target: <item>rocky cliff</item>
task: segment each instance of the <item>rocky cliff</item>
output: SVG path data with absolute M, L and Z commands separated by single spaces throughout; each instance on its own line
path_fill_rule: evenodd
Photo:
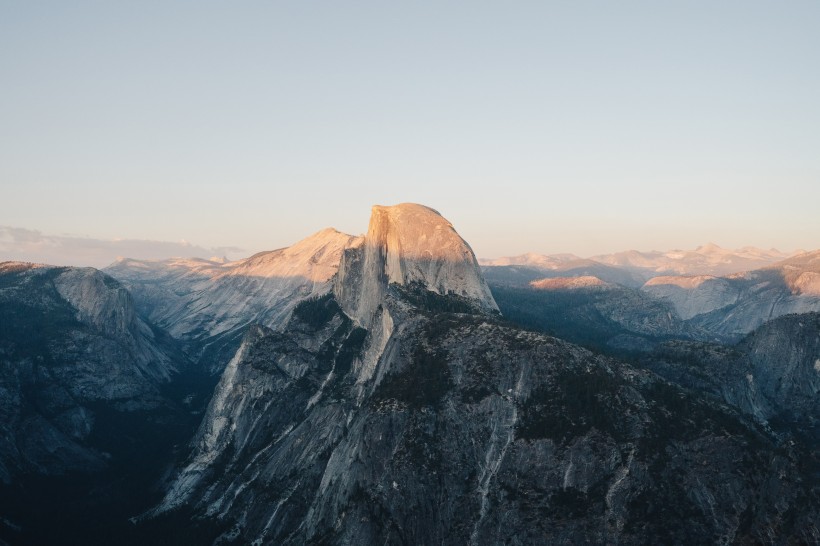
M 820 314 L 816 313 L 782 316 L 767 322 L 734 346 L 677 341 L 665 343 L 643 360 L 647 367 L 684 386 L 719 397 L 767 426 L 804 433 L 820 441 L 820 433 L 817 428 L 820 422 Z
M 767 321 L 782 315 L 820 311 L 820 253 L 814 252 L 796 256 L 762 269 L 721 277 L 698 276 L 690 277 L 657 277 L 647 282 L 642 290 L 655 297 L 670 302 L 682 318 L 715 335 L 728 340 L 736 340 L 754 330 Z
M 391 284 L 428 291 L 440 295 L 451 295 L 468 300 L 482 310 L 497 311 L 497 306 L 486 283 L 470 246 L 457 234 L 452 225 L 435 210 L 416 204 L 402 204 L 390 207 L 380 206 L 373 207 L 367 234 L 362 245 L 346 252 L 335 283 L 335 294 L 347 314 L 363 324 L 369 323 L 381 303 L 387 287 Z
M 70 471 L 99 469 L 107 464 L 107 456 L 86 441 L 94 429 L 98 408 L 125 412 L 152 409 L 161 404 L 160 386 L 169 381 L 177 366 L 159 338 L 160 334 L 137 317 L 128 292 L 113 279 L 94 269 L 60 268 L 21 263 L 7 262 L 0 264 L 0 456 L 0 480 L 9 483 L 22 474 L 63 474 Z

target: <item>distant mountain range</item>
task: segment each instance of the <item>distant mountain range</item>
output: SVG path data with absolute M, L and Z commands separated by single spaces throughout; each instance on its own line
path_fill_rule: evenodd
M 788 257 L 779 252 L 745 248 L 738 251 L 729 251 L 707 244 L 694 251 L 684 251 L 645 253 L 629 252 L 587 259 L 577 259 L 569 255 L 547 256 L 530 255 L 482 261 L 485 276 L 495 290 L 516 289 L 548 291 L 554 294 L 553 299 L 571 290 L 576 300 L 586 293 L 599 302 L 597 307 L 605 316 L 617 307 L 621 323 L 630 321 L 653 302 L 667 304 L 672 322 L 682 324 L 669 330 L 669 335 L 680 335 L 685 329 L 692 336 L 712 339 L 735 340 L 773 318 L 788 314 L 820 311 L 820 251 L 804 252 Z M 648 322 L 656 327 L 666 322 L 654 317 Z
M 511 257 L 478 260 L 482 266 L 521 266 L 554 271 L 565 271 L 602 264 L 631 272 L 646 280 L 654 276 L 667 275 L 710 275 L 721 276 L 761 268 L 803 252 L 799 251 L 789 254 L 773 249 L 765 250 L 752 247 L 746 247 L 736 250 L 724 249 L 710 242 L 693 250 L 680 250 L 643 252 L 634 250 L 583 258 L 570 254 L 541 255 L 532 253 Z

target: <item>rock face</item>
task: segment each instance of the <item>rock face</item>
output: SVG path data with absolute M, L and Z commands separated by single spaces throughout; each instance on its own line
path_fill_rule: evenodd
M 813 426 L 820 424 L 820 313 L 784 316 L 768 322 L 742 341 L 738 348 L 745 353 L 749 371 L 746 381 L 755 385 L 777 414 L 786 413 L 788 418 L 810 421 Z
M 176 371 L 176 364 L 163 345 L 159 334 L 137 316 L 127 291 L 113 279 L 94 269 L 59 268 L 22 263 L 7 262 L 0 264 L 0 431 L 0 482 L 10 483 L 23 474 L 58 475 L 74 471 L 99 470 L 107 465 L 107 456 L 88 443 L 100 410 L 127 412 L 156 408 L 161 402 L 159 389 Z
M 344 249 L 359 245 L 362 239 L 340 233 L 332 229 L 325 229 L 287 248 L 258 254 L 244 260 L 226 263 L 213 261 L 176 259 L 158 262 L 123 260 L 107 268 L 106 272 L 121 281 L 133 294 L 140 312 L 179 340 L 186 342 L 190 354 L 214 373 L 219 373 L 230 359 L 221 349 L 223 345 L 234 352 L 246 328 L 254 322 L 275 329 L 284 325 L 293 309 L 303 299 L 319 296 L 330 291 Z
M 680 317 L 685 320 L 729 306 L 737 302 L 740 296 L 740 292 L 729 279 L 703 275 L 688 277 L 660 276 L 649 280 L 643 287 L 643 291 L 653 296 L 670 302 Z
M 734 346 L 730 347 L 702 343 L 670 342 L 663 345 L 653 354 L 646 358 L 647 367 L 677 383 L 702 392 L 710 392 L 755 418 L 761 424 L 799 431 L 820 443 L 820 395 L 820 313 L 783 316 L 769 321 Z
M 782 315 L 820 311 L 820 251 L 800 255 L 766 268 L 726 277 L 657 277 L 647 282 L 641 290 L 655 297 L 671 303 L 681 317 L 717 336 L 736 340 L 754 330 L 765 322 Z
M 173 533 L 175 517 L 193 517 L 216 543 L 456 544 L 647 543 L 769 542 L 772 536 L 809 542 L 819 540 L 816 504 L 809 497 L 793 455 L 777 450 L 774 440 L 730 410 L 635 369 L 541 334 L 526 332 L 500 322 L 469 248 L 437 213 L 429 209 L 403 205 L 393 210 L 377 207 L 363 246 L 345 252 L 332 293 L 297 304 L 283 330 L 252 327 L 222 378 L 186 462 L 160 505 L 143 520 L 166 533 Z
M 529 283 L 529 286 L 538 290 L 569 290 L 578 289 L 607 288 L 613 286 L 594 276 L 579 276 L 577 277 L 569 277 L 547 278 L 533 281 Z
M 391 284 L 421 289 L 441 295 L 453 295 L 470 301 L 483 310 L 494 311 L 498 309 L 470 247 L 456 232 L 451 224 L 435 210 L 416 204 L 403 204 L 389 207 L 373 206 L 368 232 L 362 246 L 346 253 L 335 287 L 337 298 L 347 313 L 359 322 L 367 323 L 375 314 L 387 288 Z

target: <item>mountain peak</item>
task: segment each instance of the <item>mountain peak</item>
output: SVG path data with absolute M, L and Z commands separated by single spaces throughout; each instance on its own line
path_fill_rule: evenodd
M 721 252 L 725 250 L 715 243 L 711 242 L 707 242 L 707 243 L 696 248 L 696 252 L 704 253 L 715 252 Z
M 373 205 L 371 209 L 372 213 L 379 212 L 387 212 L 393 214 L 430 214 L 430 213 L 443 219 L 443 217 L 440 212 L 430 207 L 415 203 L 406 202 L 394 205 Z
M 332 228 L 326 228 L 307 237 L 286 248 L 258 253 L 245 260 L 239 261 L 229 274 L 250 276 L 292 278 L 297 277 L 317 282 L 326 282 L 335 272 L 344 249 L 357 243 L 360 238 L 342 233 Z
M 361 255 L 357 258 L 343 259 L 336 291 L 352 315 L 361 321 L 369 320 L 380 303 L 385 290 L 389 284 L 408 285 L 419 285 L 425 289 L 443 295 L 453 294 L 470 300 L 483 310 L 496 311 L 497 307 L 482 274 L 472 249 L 458 234 L 450 222 L 434 209 L 418 204 L 405 203 L 393 206 L 373 205 L 368 231 L 365 237 Z
M 433 209 L 419 204 L 406 203 L 393 206 L 373 205 L 366 241 L 388 245 L 392 258 L 417 259 L 429 261 L 444 260 L 462 261 L 467 258 L 474 258 L 470 247 L 457 233 L 450 222 Z M 390 280 L 402 284 L 399 270 L 390 270 Z

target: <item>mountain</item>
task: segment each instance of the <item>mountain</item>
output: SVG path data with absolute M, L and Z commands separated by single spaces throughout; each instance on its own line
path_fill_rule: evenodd
M 775 249 L 765 250 L 749 247 L 734 250 L 724 249 L 710 242 L 693 250 L 681 250 L 641 252 L 635 250 L 595 256 L 586 259 L 570 254 L 542 255 L 531 253 L 513 257 L 480 260 L 481 265 L 487 268 L 503 267 L 531 269 L 555 273 L 543 276 L 576 276 L 580 274 L 596 276 L 608 282 L 613 282 L 627 286 L 636 287 L 648 279 L 661 275 L 703 275 L 720 276 L 762 268 L 784 259 L 790 256 Z
M 547 278 L 536 280 L 529 283 L 531 287 L 537 290 L 548 290 L 552 291 L 559 290 L 587 289 L 596 288 L 605 289 L 613 286 L 595 276 L 588 276 L 569 277 Z
M 119 261 L 106 271 L 15 263 L 0 266 L 0 543 L 164 544 L 563 543 L 820 543 L 820 460 L 818 454 L 820 314 L 782 312 L 817 310 L 820 253 L 806 253 L 741 274 L 645 275 L 646 271 L 565 256 L 480 266 L 470 247 L 438 211 L 419 205 L 374 206 L 366 235 L 356 238 L 328 228 L 290 247 L 231 262 L 220 260 Z M 709 246 L 695 252 L 713 266 L 726 251 Z M 592 347 L 595 353 L 549 334 Z
M 123 259 L 105 269 L 106 273 L 122 282 L 132 293 L 138 309 L 143 315 L 186 345 L 187 352 L 205 368 L 214 373 L 220 373 L 237 347 L 246 328 L 254 322 L 276 329 L 283 325 L 299 301 L 329 292 L 344 249 L 360 244 L 361 239 L 330 229 L 325 229 L 287 248 L 260 253 L 243 260 L 230 262 L 196 259 L 176 259 L 161 261 L 143 261 Z
M 491 282 L 490 286 L 501 311 L 506 319 L 524 327 L 534 329 L 604 353 L 617 354 L 651 350 L 656 344 L 671 338 L 684 339 L 702 339 L 710 337 L 707 333 L 685 322 L 678 317 L 672 305 L 635 289 L 603 282 L 595 276 L 545 278 L 534 281 L 525 286 L 512 286 Z
M 797 255 L 759 269 L 722 276 L 708 274 L 686 275 L 660 275 L 655 272 L 647 281 L 637 284 L 622 275 L 630 273 L 618 267 L 636 268 L 618 262 L 617 266 L 594 265 L 567 269 L 567 264 L 576 263 L 566 257 L 550 269 L 540 269 L 518 265 L 483 266 L 484 273 L 502 311 L 511 320 L 599 350 L 651 350 L 657 342 L 672 338 L 727 342 L 736 342 L 767 321 L 782 315 L 820 311 L 820 250 Z M 713 258 L 726 255 L 723 250 L 712 245 L 700 248 L 694 254 Z M 776 254 L 746 248 L 736 252 L 739 256 L 773 258 Z M 644 268 L 648 259 L 631 261 Z M 698 269 L 696 260 L 688 264 Z M 738 264 L 738 260 L 727 260 L 731 264 Z
M 679 341 L 664 343 L 644 358 L 644 365 L 672 381 L 701 392 L 709 392 L 752 416 L 761 423 L 780 429 L 791 430 L 813 438 L 813 443 L 820 444 L 820 397 L 820 313 L 780 316 L 763 324 L 737 344 L 730 347 L 720 345 Z
M 387 286 L 394 284 L 440 295 L 451 295 L 473 302 L 482 310 L 497 311 L 497 306 L 486 283 L 470 246 L 458 236 L 451 224 L 435 210 L 416 204 L 404 204 L 390 207 L 373 206 L 367 235 L 361 248 L 352 248 L 345 253 L 336 282 L 335 289 L 341 303 L 350 316 L 367 325 L 378 307 Z
M 740 292 L 730 279 L 704 275 L 695 276 L 658 276 L 647 281 L 642 288 L 644 292 L 657 298 L 671 302 L 679 316 L 685 320 L 729 306 L 737 302 Z
M 298 302 L 283 328 L 250 327 L 222 377 L 192 446 L 192 452 L 157 507 L 142 517 L 131 538 L 144 541 L 154 533 L 170 543 L 196 536 L 199 543 L 470 544 L 624 543 L 684 543 L 797 541 L 818 541 L 817 501 L 801 472 L 802 451 L 779 448 L 777 440 L 730 408 L 662 380 L 657 376 L 542 334 L 522 330 L 503 321 L 468 245 L 436 211 L 416 205 L 374 207 L 368 232 L 361 243 L 344 251 L 331 292 Z
M 86 543 L 96 533 L 107 534 L 115 521 L 125 522 L 127 517 L 154 501 L 151 487 L 174 458 L 174 443 L 187 441 L 194 429 L 195 405 L 175 403 L 174 388 L 188 389 L 180 380 L 186 373 L 186 362 L 168 334 L 140 318 L 126 289 L 110 276 L 91 268 L 56 267 L 18 262 L 0 262 L 0 498 L 0 543 Z
M 771 410 L 766 413 L 764 408 L 753 408 L 755 413 L 762 414 L 768 419 L 779 418 L 791 421 L 808 421 L 811 428 L 816 428 L 820 423 L 820 347 L 820 313 L 783 316 L 767 322 L 744 339 L 739 345 L 739 349 L 746 355 L 747 373 L 745 377 L 746 383 L 759 390 L 761 395 L 758 399 L 766 400 Z M 820 441 L 820 429 L 816 433 Z
M 782 276 L 787 286 L 793 294 L 807 296 L 815 296 L 820 297 L 820 251 L 812 251 L 803 253 L 782 261 L 768 268 L 778 271 Z
M 592 260 L 639 273 L 648 278 L 659 275 L 705 275 L 722 276 L 761 268 L 787 258 L 788 254 L 779 251 L 775 249 L 765 250 L 749 247 L 734 250 L 724 249 L 713 243 L 698 246 L 695 250 L 675 250 L 663 252 L 656 251 L 648 252 L 630 251 L 604 255 L 592 256 Z
M 570 264 L 584 262 L 585 260 L 573 254 L 566 253 L 560 254 L 544 255 L 533 253 L 527 253 L 522 255 L 490 259 L 479 259 L 479 264 L 484 267 L 521 266 L 549 270 L 557 270 Z
M 85 441 L 93 429 L 96 415 L 91 406 L 102 404 L 121 411 L 146 410 L 160 404 L 159 387 L 177 371 L 175 363 L 162 346 L 157 333 L 137 316 L 127 292 L 116 281 L 94 269 L 58 268 L 15 262 L 0 263 L 0 350 L 3 365 L 0 375 L 3 391 L 0 401 L 4 418 L 0 424 L 3 440 L 0 444 L 0 481 L 8 483 L 19 473 L 61 474 L 71 470 L 93 469 L 105 466 L 105 456 L 87 445 Z
M 502 263 L 509 259 L 481 260 L 483 271 L 489 283 L 510 286 L 523 286 L 535 280 L 550 278 L 595 277 L 605 282 L 635 288 L 639 288 L 644 282 L 644 277 L 620 268 L 585 259 L 577 259 L 569 260 L 547 266 L 542 260 L 536 259 L 529 263 L 506 265 Z M 545 259 L 552 258 L 545 255 Z
M 749 333 L 767 321 L 782 315 L 820 311 L 820 250 L 796 256 L 761 269 L 722 277 L 700 276 L 693 277 L 671 276 L 656 277 L 647 281 L 642 290 L 656 298 L 669 302 L 674 306 L 679 316 L 717 335 L 730 339 L 737 339 Z

